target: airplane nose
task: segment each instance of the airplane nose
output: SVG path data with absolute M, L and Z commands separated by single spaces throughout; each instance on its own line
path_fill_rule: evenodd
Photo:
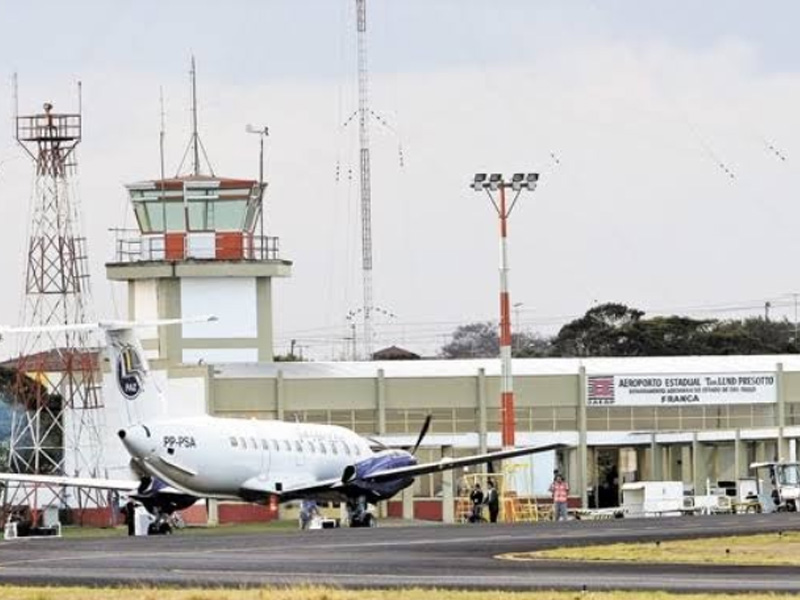
M 155 451 L 149 428 L 143 425 L 137 425 L 118 430 L 118 435 L 128 452 L 135 457 L 144 457 Z

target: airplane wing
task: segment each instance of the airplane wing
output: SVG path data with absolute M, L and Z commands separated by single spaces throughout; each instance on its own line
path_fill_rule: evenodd
M 0 482 L 27 483 L 35 483 L 56 486 L 70 486 L 96 489 L 113 490 L 123 492 L 132 492 L 136 491 L 139 485 L 139 481 L 120 479 L 107 479 L 84 477 L 73 477 L 53 475 L 39 475 L 8 473 L 0 473 Z
M 361 478 L 360 481 L 374 483 L 417 476 L 456 468 L 502 460 L 530 454 L 565 448 L 565 444 L 552 444 L 543 446 L 532 446 L 453 459 L 445 458 L 436 462 L 384 470 L 369 474 Z M 275 495 L 281 503 L 297 499 L 312 498 L 319 500 L 340 500 L 347 495 L 351 482 L 343 482 L 341 477 L 297 485 L 278 492 L 268 487 L 269 483 L 265 479 L 251 478 L 241 488 L 242 497 L 254 501 L 263 500 Z
M 460 458 L 444 458 L 436 462 L 422 464 L 379 471 L 366 475 L 362 479 L 369 482 L 378 482 L 401 478 L 418 476 L 431 473 L 479 464 L 486 463 L 542 452 L 568 447 L 563 444 L 551 444 L 543 446 L 532 446 L 469 456 Z

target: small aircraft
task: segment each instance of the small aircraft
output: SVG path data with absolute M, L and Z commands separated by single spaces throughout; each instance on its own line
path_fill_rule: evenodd
M 373 527 L 377 522 L 366 506 L 388 499 L 411 485 L 417 476 L 561 448 L 562 444 L 526 447 L 420 464 L 415 454 L 423 441 L 430 425 L 430 415 L 425 421 L 414 446 L 409 450 L 382 447 L 373 452 L 374 442 L 340 426 L 267 420 L 220 418 L 211 416 L 144 419 L 142 406 L 155 404 L 165 406 L 165 398 L 154 382 L 140 341 L 135 333 L 136 328 L 215 320 L 212 316 L 199 319 L 172 319 L 141 323 L 113 322 L 33 328 L 0 328 L 0 334 L 52 331 L 102 330 L 106 338 L 106 349 L 126 413 L 126 427 L 118 431 L 118 436 L 131 458 L 130 466 L 138 480 L 0 473 L 0 481 L 21 482 L 115 490 L 140 503 L 157 518 L 191 506 L 199 499 L 240 500 L 264 504 L 304 499 L 345 503 L 350 527 Z

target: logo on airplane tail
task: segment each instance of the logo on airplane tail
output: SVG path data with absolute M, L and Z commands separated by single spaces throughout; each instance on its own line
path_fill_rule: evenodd
M 142 390 L 142 362 L 135 348 L 129 345 L 124 345 L 119 348 L 116 369 L 116 373 L 118 386 L 122 394 L 129 400 L 133 400 L 139 396 Z

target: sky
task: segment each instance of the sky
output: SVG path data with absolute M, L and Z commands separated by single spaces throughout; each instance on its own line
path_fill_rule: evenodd
M 654 313 L 729 318 L 763 314 L 765 301 L 772 302 L 771 316 L 794 319 L 800 283 L 792 261 L 800 252 L 800 207 L 794 198 L 800 182 L 800 43 L 795 34 L 800 5 L 789 0 L 754 4 L 739 0 L 657 2 L 652 0 L 368 0 L 373 232 L 376 347 L 396 344 L 431 356 L 460 324 L 498 319 L 498 221 L 488 198 L 467 187 L 475 172 L 540 172 L 538 190 L 521 195 L 510 219 L 510 287 L 516 328 L 548 334 L 597 303 L 617 301 Z M 284 354 L 293 338 L 307 357 L 334 360 L 349 353 L 349 313 L 362 305 L 357 126 L 347 118 L 357 109 L 355 0 L 237 1 L 21 2 L 0 1 L 0 213 L 6 226 L 0 236 L 0 323 L 16 323 L 19 319 L 33 167 L 12 139 L 12 73 L 18 73 L 20 113 L 37 112 L 46 100 L 65 112 L 77 108 L 77 81 L 81 80 L 84 129 L 76 181 L 90 253 L 94 310 L 100 317 L 125 315 L 125 288 L 105 282 L 103 264 L 113 257 L 113 228 L 134 226 L 123 184 L 158 176 L 159 94 L 164 90 L 167 172 L 175 172 L 189 136 L 189 60 L 197 57 L 200 133 L 217 174 L 256 178 L 258 139 L 244 131 L 247 124 L 267 125 L 267 232 L 280 238 L 282 257 L 294 262 L 292 278 L 274 281 L 275 351 Z

